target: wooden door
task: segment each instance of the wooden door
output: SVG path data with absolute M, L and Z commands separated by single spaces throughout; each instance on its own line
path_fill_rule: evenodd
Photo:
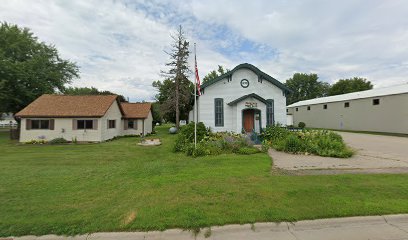
M 254 128 L 254 110 L 252 109 L 247 109 L 249 110 L 244 110 L 243 115 L 243 123 L 245 132 L 252 132 Z

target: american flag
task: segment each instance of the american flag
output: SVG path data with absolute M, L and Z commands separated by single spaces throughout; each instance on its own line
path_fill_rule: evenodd
M 198 95 L 201 96 L 201 92 L 200 85 L 201 85 L 199 76 L 198 71 L 196 56 L 195 57 L 195 74 L 197 89 Z

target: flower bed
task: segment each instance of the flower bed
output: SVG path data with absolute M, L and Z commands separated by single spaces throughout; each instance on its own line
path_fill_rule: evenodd
M 182 127 L 179 132 L 173 149 L 176 152 L 185 152 L 187 155 L 195 157 L 209 155 L 216 155 L 224 153 L 249 154 L 252 154 L 260 152 L 257 148 L 253 147 L 254 143 L 248 136 L 241 134 L 237 134 L 229 132 L 223 132 L 213 133 L 201 122 L 197 124 L 197 147 L 194 146 L 194 122 Z
M 301 131 L 290 131 L 280 126 L 273 126 L 265 128 L 262 134 L 263 142 L 264 145 L 272 147 L 279 151 L 300 154 L 312 154 L 322 156 L 346 158 L 353 156 L 353 152 L 344 142 L 341 136 L 334 132 L 326 130 L 310 130 L 304 129 Z

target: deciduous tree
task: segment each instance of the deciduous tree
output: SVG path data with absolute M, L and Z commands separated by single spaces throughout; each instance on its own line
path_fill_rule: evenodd
M 373 86 L 370 81 L 367 81 L 367 79 L 358 77 L 353 77 L 355 78 L 345 79 L 341 79 L 339 80 L 330 87 L 329 94 L 330 96 L 360 91 L 369 90 L 373 88 Z
M 72 79 L 78 77 L 78 68 L 75 63 L 61 58 L 55 46 L 47 44 L 38 40 L 28 28 L 21 28 L 16 25 L 1 22 L 0 27 L 0 112 L 10 112 L 15 113 L 19 111 L 41 95 L 47 93 L 61 92 L 65 89 L 64 85 L 71 82 Z
M 231 70 L 227 69 L 220 65 L 218 65 L 218 69 L 217 70 L 213 70 L 206 75 L 203 79 L 202 83 L 203 83 L 216 78 L 230 71 Z
M 330 86 L 327 82 L 318 81 L 318 75 L 313 73 L 309 74 L 303 73 L 295 73 L 292 78 L 288 79 L 285 84 L 289 88 L 293 91 L 292 93 L 287 96 L 287 105 L 300 101 L 305 100 L 321 97 L 327 96 Z
M 122 102 L 127 102 L 127 101 L 123 95 L 121 95 L 114 93 L 110 91 L 101 91 L 94 87 L 68 87 L 63 90 L 63 92 L 64 94 L 69 95 L 118 95 L 119 101 Z

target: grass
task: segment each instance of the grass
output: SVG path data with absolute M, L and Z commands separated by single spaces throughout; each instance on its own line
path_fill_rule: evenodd
M 343 130 L 335 129 L 325 129 L 328 130 L 340 132 L 361 133 L 364 134 L 378 135 L 389 136 L 404 137 L 408 137 L 408 134 L 400 133 L 383 132 L 365 131 L 351 130 L 347 130 L 341 129 Z M 308 128 L 306 129 L 311 129 L 322 130 L 322 128 Z
M 172 153 L 171 150 L 175 135 L 168 135 L 166 127 L 160 127 L 157 134 L 163 141 L 163 145 L 156 147 L 142 147 L 136 145 L 138 138 L 124 138 L 100 144 L 78 145 L 17 145 L 7 139 L 7 133 L 0 133 L 0 237 L 25 235 L 62 234 L 72 235 L 91 232 L 106 231 L 161 230 L 172 228 L 196 229 L 202 227 L 235 223 L 249 223 L 269 221 L 293 221 L 307 219 L 361 215 L 391 214 L 408 212 L 408 175 L 361 175 L 295 176 L 271 175 L 271 160 L 264 152 L 249 156 L 232 154 L 194 158 L 188 157 L 181 153 Z

